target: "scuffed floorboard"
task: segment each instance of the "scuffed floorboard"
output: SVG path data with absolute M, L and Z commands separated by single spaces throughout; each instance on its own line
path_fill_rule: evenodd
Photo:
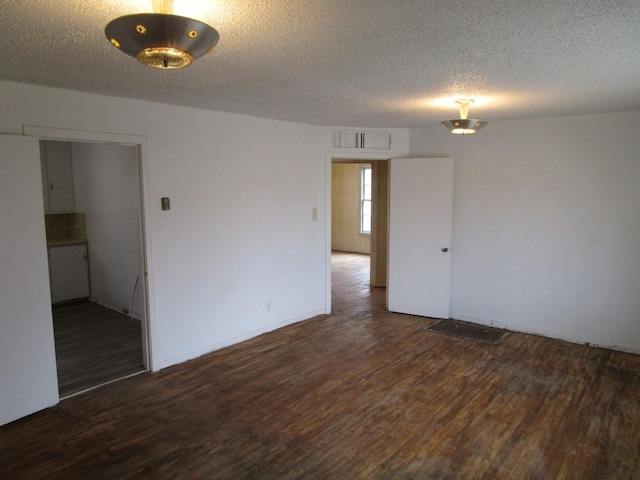
M 388 313 L 384 308 L 385 290 L 366 288 L 366 256 L 351 270 L 344 265 L 336 270 L 335 314 L 313 318 L 154 374 L 142 374 L 66 400 L 58 406 L 0 428 L 0 479 L 138 478 L 169 479 L 335 479 L 358 478 L 419 479 L 556 479 L 640 479 L 640 374 L 636 357 L 514 332 L 498 345 L 488 345 L 431 333 L 423 329 L 436 320 Z

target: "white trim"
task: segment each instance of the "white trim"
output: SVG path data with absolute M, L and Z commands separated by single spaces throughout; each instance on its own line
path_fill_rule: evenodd
M 166 368 L 170 366 L 179 364 L 184 362 L 242 342 L 256 337 L 265 333 L 273 331 L 283 327 L 304 321 L 325 313 L 323 310 L 316 310 L 291 318 L 287 320 L 270 325 L 235 337 L 230 338 L 185 354 L 165 360 L 159 363 L 158 369 Z
M 512 332 L 538 336 L 549 339 L 554 339 L 595 348 L 599 348 L 633 354 L 640 355 L 640 348 L 633 346 L 620 344 L 608 341 L 602 342 L 593 342 L 589 341 L 585 338 L 579 338 L 577 336 L 562 334 L 546 329 L 524 328 L 520 326 L 514 327 L 502 322 L 488 321 L 481 318 L 465 315 L 455 315 L 454 319 L 464 321 L 478 325 L 489 326 L 494 328 L 503 329 Z
M 83 390 L 78 391 L 63 397 L 60 397 L 60 401 L 68 399 L 78 395 L 86 393 L 112 383 L 118 382 L 118 381 L 133 377 L 147 372 L 147 370 L 142 370 L 125 376 L 96 385 Z
M 143 279 L 141 291 L 143 296 L 142 309 L 143 322 L 141 321 L 143 332 L 143 360 L 145 368 L 149 371 L 157 371 L 159 367 L 154 360 L 153 353 L 153 346 L 156 339 L 152 280 L 152 248 L 149 228 L 147 219 L 151 218 L 150 211 L 151 202 L 149 196 L 150 188 L 147 174 L 150 170 L 148 155 L 147 136 L 107 132 L 101 132 L 47 127 L 31 125 L 23 125 L 23 132 L 25 136 L 36 137 L 42 140 L 54 140 L 74 142 L 114 144 L 137 147 L 141 197 L 141 213 L 142 255 Z
M 141 145 L 146 142 L 147 136 L 105 132 L 99 132 L 70 129 L 65 129 L 27 125 L 23 125 L 23 132 L 25 136 L 35 136 L 42 140 L 52 140 L 71 141 L 91 143 L 109 143 L 134 146 Z
M 141 321 L 140 315 L 133 314 L 129 310 L 127 313 L 123 312 L 122 308 L 119 307 L 110 303 L 101 301 L 92 297 L 89 297 L 89 301 L 113 311 L 119 314 L 134 320 Z
M 361 236 L 370 236 L 372 227 L 372 210 L 369 216 L 370 218 L 370 228 L 368 232 L 363 230 L 363 205 L 365 201 L 369 201 L 372 206 L 372 198 L 367 199 L 363 198 L 365 189 L 364 174 L 366 170 L 372 171 L 372 167 L 369 163 L 368 165 L 360 165 L 360 190 L 359 213 L 359 230 L 358 234 Z M 372 187 L 372 183 L 368 184 Z M 371 172 L 370 175 L 371 178 Z

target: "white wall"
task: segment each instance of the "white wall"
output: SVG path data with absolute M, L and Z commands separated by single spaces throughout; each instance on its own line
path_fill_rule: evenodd
M 136 318 L 140 318 L 142 298 L 138 277 L 142 282 L 139 185 L 137 148 L 133 146 L 89 143 L 72 143 L 73 175 L 76 211 L 85 214 L 88 243 L 91 290 L 92 300 L 120 312 L 124 310 L 131 311 Z
M 68 129 L 124 133 L 147 136 L 144 170 L 149 250 L 149 281 L 153 367 L 161 368 L 298 320 L 325 312 L 326 261 L 325 226 L 325 162 L 327 130 L 319 127 L 164 105 L 0 81 L 0 132 L 20 134 L 25 124 Z M 171 211 L 161 211 L 160 197 L 171 197 Z M 319 208 L 319 221 L 311 222 L 312 208 Z M 272 311 L 266 312 L 266 301 L 271 301 Z M 21 207 L 9 204 L 4 209 Z
M 451 311 L 454 318 L 640 353 L 640 136 L 637 131 L 640 112 L 629 112 L 507 122 L 494 121 L 476 135 L 461 137 L 448 134 L 441 126 L 410 131 L 410 148 L 413 156 L 451 156 L 455 158 L 453 269 Z

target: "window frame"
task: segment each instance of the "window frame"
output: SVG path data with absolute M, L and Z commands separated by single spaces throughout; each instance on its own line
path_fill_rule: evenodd
M 360 165 L 360 183 L 359 206 L 359 235 L 371 236 L 372 218 L 372 165 Z M 369 202 L 370 207 L 368 216 L 370 229 L 366 232 L 364 229 L 365 207 L 364 209 L 365 202 Z M 371 183 L 366 183 L 366 173 L 367 169 L 370 172 L 369 177 Z M 366 199 L 366 188 L 367 184 L 370 188 L 369 189 L 370 196 Z

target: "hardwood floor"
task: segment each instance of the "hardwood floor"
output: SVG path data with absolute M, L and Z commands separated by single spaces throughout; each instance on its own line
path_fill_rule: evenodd
M 54 330 L 59 391 L 62 398 L 93 387 L 145 370 L 142 360 L 142 335 L 140 322 L 127 316 L 91 302 L 79 302 L 53 307 Z
M 640 479 L 640 357 L 512 332 L 495 345 L 450 337 L 424 330 L 434 320 L 385 312 L 384 289 L 367 289 L 363 267 L 349 278 L 346 256 L 336 258 L 334 313 L 295 324 L 154 374 L 142 374 L 63 401 L 60 405 L 0 428 L 0 479 L 117 479 L 140 478 L 167 479 L 336 479 L 359 478 L 406 479 L 555 479 Z

